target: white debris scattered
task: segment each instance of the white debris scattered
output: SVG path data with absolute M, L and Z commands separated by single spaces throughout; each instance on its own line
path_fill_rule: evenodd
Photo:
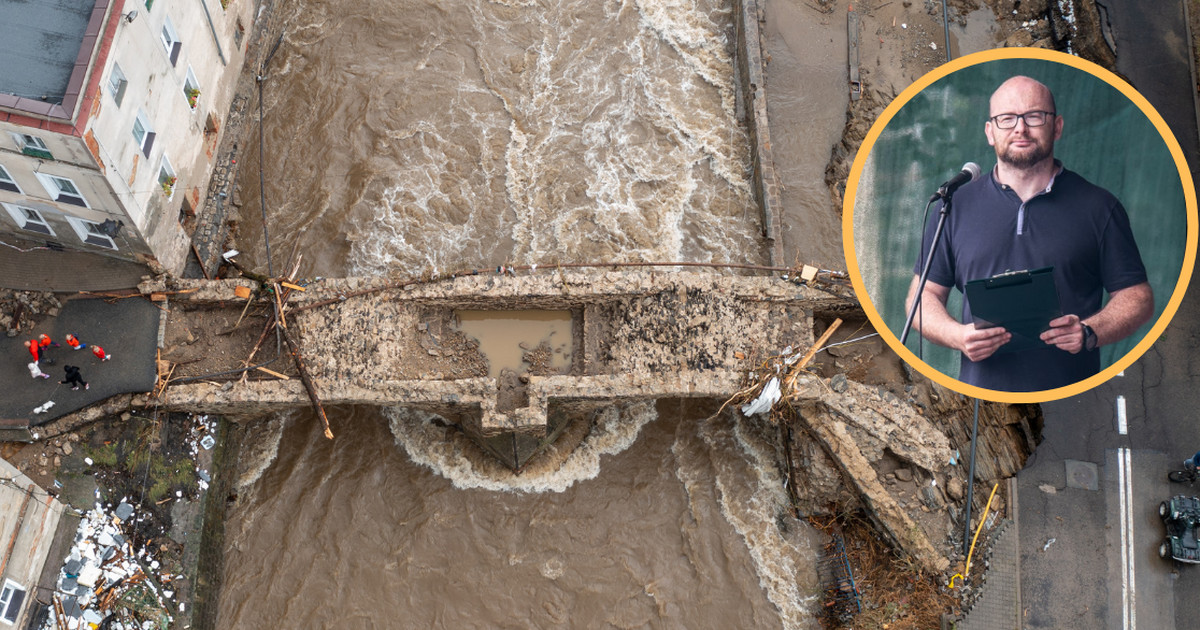
M 937 45 L 935 42 L 931 42 L 930 45 L 930 47 L 931 49 L 936 51 L 937 49 Z
M 907 29 L 907 25 L 906 23 L 902 23 L 901 25 L 903 29 Z
M 741 408 L 742 413 L 748 417 L 756 414 L 768 412 L 771 408 L 781 397 L 779 379 L 773 376 L 764 386 L 759 396 L 753 402 L 743 405 Z
M 164 599 L 174 596 L 173 590 L 160 593 L 153 580 L 148 578 L 148 572 L 158 568 L 159 563 L 151 558 L 148 563 L 139 562 L 149 555 L 146 549 L 135 550 L 120 527 L 124 520 L 97 503 L 94 509 L 85 514 L 79 525 L 74 542 L 60 571 L 49 616 L 41 626 L 41 630 L 96 628 L 104 624 L 112 630 L 129 630 L 165 627 L 171 624 L 171 617 Z M 132 511 L 132 506 L 122 500 L 118 512 Z
M 1053 538 L 1053 537 L 1048 539 L 1042 548 L 1043 552 L 1047 551 L 1050 546 L 1056 542 L 1056 538 Z
M 90 466 L 94 464 L 94 461 L 89 457 L 85 457 L 84 460 L 86 464 Z

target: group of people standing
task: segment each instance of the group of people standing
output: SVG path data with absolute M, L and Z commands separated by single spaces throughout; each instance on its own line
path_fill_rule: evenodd
M 24 344 L 33 359 L 27 366 L 33 378 L 49 379 L 51 377 L 41 370 L 41 363 L 53 364 L 54 360 L 47 357 L 46 354 L 49 348 L 57 348 L 62 346 L 43 333 L 35 339 L 25 341 Z M 72 390 L 78 390 L 81 386 L 85 389 L 89 389 L 90 385 L 82 378 L 79 367 L 71 365 L 64 365 L 65 377 L 59 384 L 72 384 Z M 79 350 L 90 347 L 72 334 L 66 334 L 65 341 L 72 350 Z M 100 346 L 92 343 L 91 348 L 94 355 L 103 362 L 113 358 Z

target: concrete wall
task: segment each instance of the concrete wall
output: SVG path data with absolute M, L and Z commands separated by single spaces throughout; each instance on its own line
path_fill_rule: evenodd
M 252 25 L 254 4 L 247 0 L 234 0 L 224 10 L 218 0 L 197 0 L 190 2 L 155 2 L 150 9 L 137 2 L 138 16 L 132 23 L 121 21 L 103 71 L 98 112 L 89 123 L 111 188 L 128 210 L 130 229 L 136 230 L 165 267 L 181 273 L 188 251 L 188 238 L 177 219 L 185 202 L 192 211 L 202 205 L 213 165 L 213 156 L 245 55 L 245 38 L 237 35 Z M 132 131 L 140 113 L 156 136 L 147 158 Z M 117 64 L 128 83 L 119 105 L 107 86 Z M 174 62 L 160 35 L 168 24 L 181 44 Z M 159 183 L 164 159 L 178 179 L 169 195 Z M 193 108 L 184 89 L 191 77 L 201 92 Z
M 760 29 L 759 0 L 735 0 L 735 14 L 737 37 L 737 73 L 740 93 L 744 101 L 748 128 L 750 132 L 754 190 L 762 212 L 763 236 L 767 239 L 772 265 L 781 266 L 788 264 L 783 258 L 780 218 L 782 207 L 779 181 L 774 167 L 767 113 L 763 56 Z
M 0 459 L 0 497 L 0 544 L 5 545 L 0 551 L 6 554 L 0 559 L 0 587 L 8 579 L 27 590 L 22 612 L 13 628 L 23 628 L 31 604 L 38 595 L 35 589 L 49 552 L 53 537 L 64 509 L 63 504 L 48 495 L 7 461 Z M 12 545 L 11 554 L 6 552 L 10 540 Z
M 12 235 L 40 245 L 49 240 L 67 247 L 133 260 L 154 257 L 168 269 L 181 273 L 189 251 L 189 238 L 178 221 L 182 209 L 192 212 L 203 205 L 216 149 L 246 52 L 246 31 L 252 27 L 256 4 L 250 0 L 233 0 L 223 9 L 220 0 L 159 1 L 147 8 L 144 2 L 115 3 L 105 16 L 104 38 L 85 39 L 84 46 L 94 46 L 85 103 L 76 120 L 57 121 L 21 115 L 0 122 L 0 163 L 18 184 L 21 193 L 0 190 L 0 201 L 19 202 L 42 213 L 54 233 L 51 237 L 23 229 L 7 212 L 0 214 L 0 235 Z M 70 216 L 98 223 L 107 219 L 120 220 L 125 225 L 113 242 L 117 249 L 86 244 L 69 221 Z M 83 194 L 87 208 L 56 202 L 38 180 L 35 171 L 69 178 Z M 23 155 L 17 138 L 2 132 L 29 133 L 43 139 L 54 159 L 48 160 Z M 143 128 L 155 135 L 147 153 L 132 131 L 140 115 Z M 118 101 L 109 84 L 118 65 L 126 83 Z M 180 45 L 173 59 L 161 36 L 167 25 Z M 164 163 L 177 180 L 169 194 L 159 182 Z M 201 90 L 193 108 L 184 89 L 191 83 Z M 131 21 L 125 18 L 133 9 L 138 15 Z
M 117 239 L 118 252 L 84 243 L 67 218 L 76 217 L 99 223 L 107 219 L 128 221 L 119 201 L 112 193 L 84 139 L 74 136 L 21 126 L 8 122 L 0 122 L 0 164 L 19 188 L 20 192 L 0 190 L 0 202 L 32 208 L 43 216 L 53 233 L 49 235 L 21 229 L 15 219 L 7 212 L 0 213 L 0 233 L 40 244 L 46 241 L 57 242 L 68 248 L 85 250 L 110 255 L 115 254 L 128 256 L 149 251 L 138 241 L 127 243 Z M 70 179 L 81 193 L 87 207 L 54 201 L 38 173 Z M 49 160 L 23 154 L 14 134 L 29 134 L 40 138 L 54 158 Z

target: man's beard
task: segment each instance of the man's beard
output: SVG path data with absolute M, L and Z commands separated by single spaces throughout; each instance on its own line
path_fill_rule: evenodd
M 1026 152 L 1022 153 L 1017 153 L 1012 150 L 1011 142 L 997 157 L 1000 160 L 1015 168 L 1023 169 L 1031 167 L 1052 156 L 1053 154 L 1053 143 L 1048 143 L 1044 145 L 1035 141 L 1034 145 Z

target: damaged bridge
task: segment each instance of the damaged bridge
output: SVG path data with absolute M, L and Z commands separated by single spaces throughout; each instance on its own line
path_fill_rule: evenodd
M 790 347 L 797 353 L 814 345 L 814 320 L 859 311 L 844 292 L 785 277 L 739 276 L 672 271 L 546 272 L 466 275 L 439 282 L 398 283 L 384 278 L 324 280 L 284 291 L 264 292 L 249 279 L 214 281 L 160 280 L 144 284 L 141 291 L 164 304 L 159 389 L 133 398 L 134 406 L 245 417 L 310 405 L 310 395 L 289 359 L 243 373 L 254 338 L 268 339 L 261 354 L 274 354 L 268 305 L 283 313 L 282 323 L 302 359 L 313 391 L 324 405 L 404 406 L 428 410 L 455 424 L 495 457 L 518 469 L 576 419 L 612 402 L 677 398 L 728 399 L 746 385 L 748 377 Z M 881 445 L 907 465 L 929 476 L 944 476 L 953 451 L 945 434 L 911 404 L 881 390 L 851 381 L 832 387 L 825 379 L 800 371 L 784 394 L 803 415 L 810 435 L 818 440 L 894 542 L 930 568 L 944 568 L 945 561 L 916 529 L 871 467 Z M 523 367 L 494 373 L 479 341 L 461 329 L 463 313 L 504 315 L 515 311 L 552 313 L 570 329 L 558 362 L 548 360 L 549 346 L 525 347 Z
M 792 347 L 812 345 L 814 313 L 846 311 L 857 307 L 847 299 L 780 278 L 637 271 L 600 273 L 545 272 L 531 275 L 479 275 L 459 277 L 447 282 L 394 286 L 385 279 L 327 279 L 290 294 L 283 320 L 296 343 L 321 400 L 328 405 L 411 405 L 470 422 L 483 436 L 506 432 L 545 436 L 557 407 L 625 399 L 688 398 L 727 398 L 743 382 L 748 361 Z M 476 340 L 459 329 L 458 314 L 467 311 L 474 313 L 542 312 L 558 314 L 569 326 L 569 341 L 562 364 L 534 361 L 522 371 L 488 374 L 488 360 Z M 275 377 L 283 368 L 275 366 L 248 379 L 190 378 L 178 371 L 155 399 L 143 401 L 163 408 L 232 415 L 250 415 L 310 403 L 300 379 Z M 254 284 L 246 279 L 226 281 L 174 281 L 172 286 L 144 286 L 143 292 L 169 294 L 163 343 L 177 336 L 172 327 L 197 328 L 196 319 L 235 316 L 247 302 L 234 296 L 237 288 Z M 166 347 L 163 358 L 172 361 L 172 348 Z M 248 347 L 230 357 L 244 358 Z

